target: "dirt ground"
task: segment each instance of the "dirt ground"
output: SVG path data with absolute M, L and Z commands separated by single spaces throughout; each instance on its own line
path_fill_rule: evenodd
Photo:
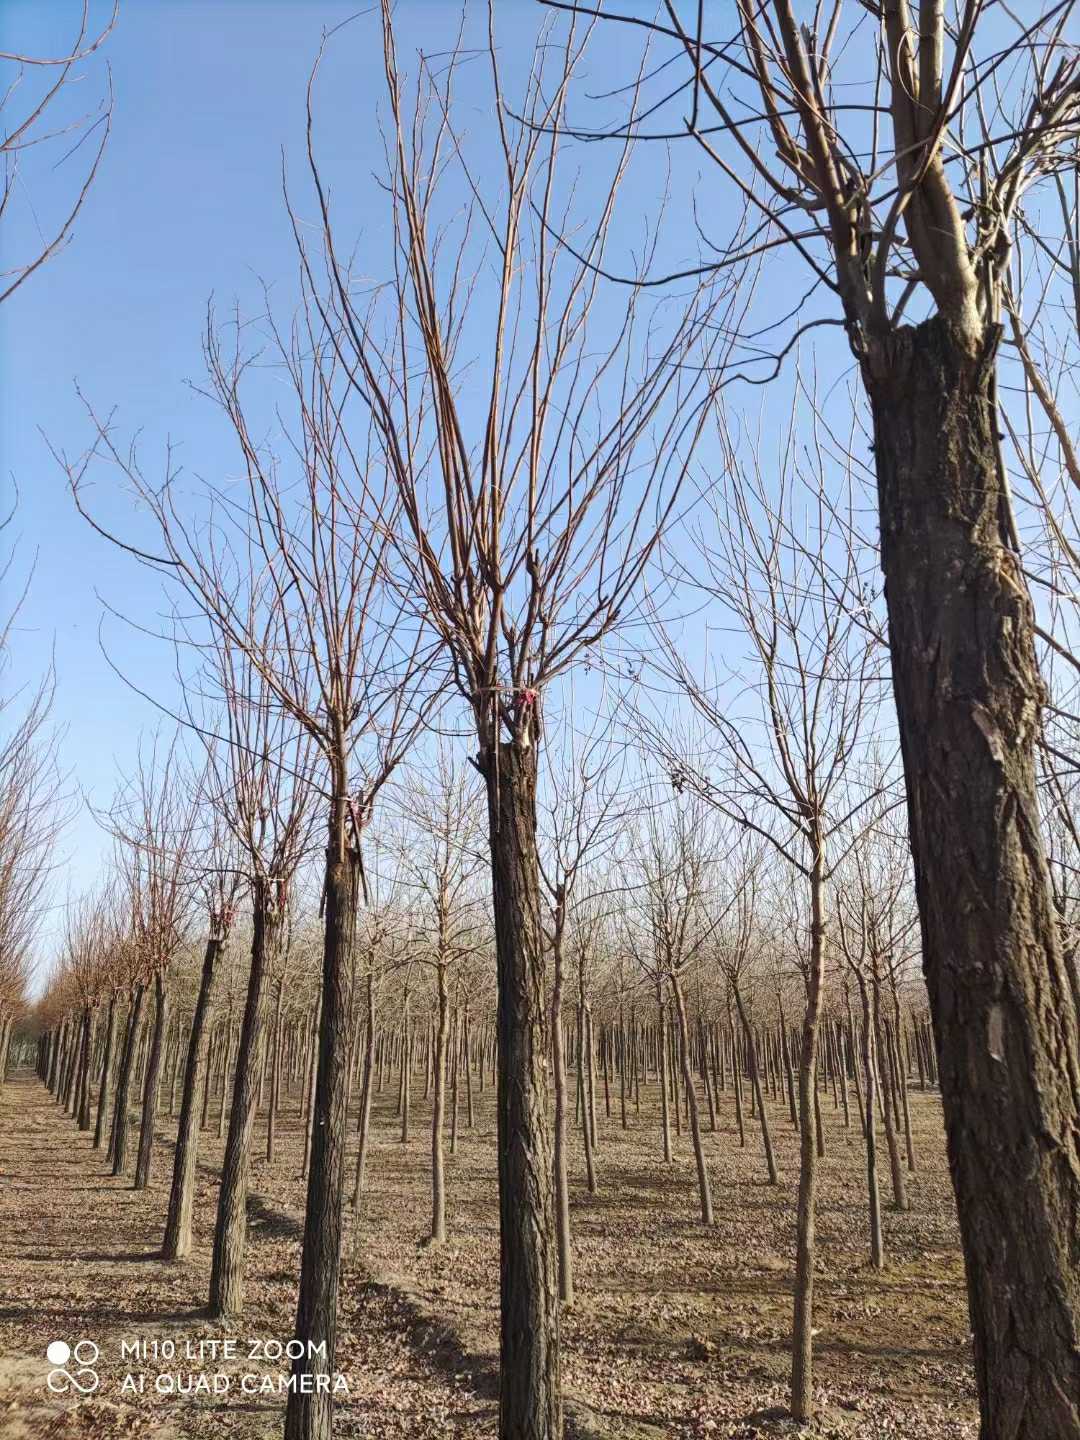
M 0 1092 L 0 1437 L 256 1437 L 280 1435 L 284 1400 L 273 1388 L 290 1367 L 273 1349 L 291 1339 L 304 1197 L 298 1094 L 287 1095 L 274 1163 L 266 1164 L 263 1124 L 254 1142 L 245 1315 L 225 1327 L 204 1316 L 220 1152 L 215 1119 L 202 1135 L 194 1254 L 181 1264 L 158 1259 L 170 1173 L 172 1124 L 163 1116 L 150 1190 L 140 1193 L 108 1175 L 103 1157 L 30 1072 L 18 1072 Z M 782 1183 L 767 1187 L 756 1123 L 740 1149 L 729 1091 L 715 1133 L 707 1133 L 717 1225 L 701 1227 L 689 1136 L 678 1138 L 672 1166 L 661 1161 L 657 1095 L 645 1090 L 623 1131 L 616 1096 L 608 1119 L 600 1095 L 597 1197 L 588 1197 L 576 1135 L 570 1159 L 576 1298 L 562 1325 L 569 1433 L 583 1440 L 745 1440 L 794 1432 L 785 1419 L 798 1142 L 782 1106 L 770 1104 Z M 401 1144 L 394 1084 L 376 1096 L 368 1188 L 359 1222 L 350 1226 L 341 1291 L 337 1368 L 349 1388 L 336 1407 L 335 1435 L 376 1440 L 495 1439 L 498 1255 L 493 1093 L 475 1094 L 476 1125 L 467 1129 L 462 1103 L 456 1155 L 448 1156 L 448 1244 L 438 1249 L 423 1244 L 429 1215 L 429 1104 L 415 1096 L 409 1144 Z M 887 1156 L 881 1167 L 889 1268 L 879 1276 L 869 1270 L 862 1137 L 823 1099 L 827 1150 L 819 1195 L 815 1362 L 820 1418 L 804 1435 L 884 1440 L 975 1437 L 976 1411 L 961 1263 L 938 1098 L 912 1093 L 917 1172 L 908 1176 L 909 1213 L 891 1210 Z M 85 1397 L 60 1374 L 50 1392 L 46 1345 L 86 1339 L 98 1346 L 97 1389 Z M 234 1340 L 236 1355 L 211 1354 L 208 1341 Z M 175 1393 L 202 1383 L 221 1393 Z M 63 1368 L 79 1379 L 75 1356 Z

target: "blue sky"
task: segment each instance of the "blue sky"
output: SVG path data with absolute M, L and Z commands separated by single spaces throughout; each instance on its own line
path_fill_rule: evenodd
M 91 435 L 74 384 L 104 413 L 115 407 L 118 434 L 141 434 L 140 451 L 152 475 L 170 437 L 190 470 L 210 474 L 235 459 L 212 408 L 186 386 L 202 379 L 201 330 L 208 301 L 256 307 L 264 280 L 289 307 L 295 294 L 295 252 L 281 198 L 281 150 L 298 167 L 307 77 L 324 29 L 357 12 L 354 5 L 227 0 L 129 0 L 103 52 L 81 66 L 78 106 L 93 109 L 102 93 L 107 59 L 115 93 L 113 132 L 100 174 L 66 249 L 0 308 L 0 473 L 5 488 L 18 485 L 19 560 L 9 593 L 34 562 L 33 582 L 14 638 L 10 684 L 32 681 L 56 650 L 56 719 L 65 728 L 64 761 L 92 801 L 103 803 L 156 713 L 114 674 L 99 648 L 99 627 L 108 650 L 141 687 L 167 698 L 172 684 L 168 650 L 105 616 L 101 600 L 151 628 L 161 607 L 157 581 L 94 536 L 75 512 L 45 440 L 75 456 Z M 320 112 L 331 153 L 359 182 L 341 193 L 343 213 L 363 227 L 369 174 L 379 166 L 382 151 L 372 121 L 383 78 L 375 17 L 361 15 L 336 40 L 323 71 Z M 81 155 L 53 170 L 54 153 L 45 165 L 28 156 L 14 211 L 3 232 L 4 264 L 9 266 L 71 194 Z M 65 0 L 4 0 L 0 7 L 0 48 L 38 54 L 60 54 L 73 31 L 78 6 Z M 453 40 L 452 7 L 412 0 L 401 9 L 402 42 L 434 49 Z M 69 877 L 75 890 L 92 882 L 104 841 L 85 811 L 68 831 Z M 523 0 L 500 8 L 501 37 L 511 51 L 531 49 L 538 9 Z M 125 506 L 102 480 L 96 495 L 103 512 L 123 520 Z M 109 8 L 93 3 L 99 22 Z
M 91 802 L 104 804 L 157 713 L 112 671 L 98 641 L 141 688 L 169 700 L 173 682 L 170 650 L 104 613 L 102 601 L 151 630 L 162 607 L 158 581 L 94 535 L 76 513 L 45 439 L 73 457 L 86 447 L 92 431 L 75 392 L 76 383 L 102 415 L 114 409 L 118 437 L 137 435 L 147 474 L 160 470 L 168 440 L 191 475 L 220 475 L 235 467 L 235 453 L 213 408 L 186 384 L 202 380 L 201 334 L 208 302 L 257 310 L 264 281 L 288 314 L 295 300 L 296 255 L 281 196 L 281 158 L 301 183 L 305 87 L 323 30 L 356 13 L 356 6 L 310 0 L 128 0 L 103 51 L 85 63 L 70 103 L 92 110 L 102 95 L 107 61 L 115 95 L 113 131 L 103 165 L 68 247 L 0 308 L 0 479 L 19 490 L 20 577 L 35 562 L 33 583 L 14 639 L 10 677 L 15 684 L 33 681 L 56 651 L 56 720 L 65 730 L 64 761 Z M 319 149 L 333 177 L 340 229 L 372 239 L 385 209 L 370 176 L 381 167 L 381 143 L 374 121 L 383 86 L 377 16 L 362 13 L 334 38 L 319 87 Z M 54 169 L 56 154 L 28 157 L 12 215 L 3 226 L 4 265 L 9 265 L 72 194 L 81 152 Z M 0 0 L 0 49 L 61 54 L 78 18 L 75 0 Z M 399 54 L 406 69 L 419 45 L 432 54 L 454 42 L 459 7 L 430 0 L 401 0 L 397 13 Z M 685 202 L 701 160 L 681 146 L 673 161 L 681 208 L 664 219 L 658 268 L 697 263 L 699 245 Z M 617 76 L 633 75 L 640 44 L 639 31 L 613 25 L 578 78 L 582 109 Z M 511 81 L 530 55 L 544 13 L 532 0 L 501 0 L 497 8 L 499 49 Z M 627 246 L 639 238 L 641 217 L 655 210 L 669 156 L 657 145 L 646 148 L 623 195 Z M 68 871 L 59 890 L 85 888 L 99 869 L 105 842 L 85 808 L 67 831 Z M 777 256 L 762 303 L 787 309 L 808 283 L 800 264 Z M 100 474 L 93 499 L 99 512 L 130 531 L 131 503 Z M 458 91 L 466 121 L 482 133 L 490 118 L 486 85 L 478 84 L 473 105 L 466 77 Z M 720 201 L 710 219 L 721 233 L 731 226 L 731 198 L 710 187 L 706 194 Z M 608 172 L 600 147 L 579 147 L 583 174 Z M 823 341 L 847 373 L 852 362 L 829 331 Z M 777 415 L 787 414 L 791 391 L 780 386 Z M 93 16 L 102 23 L 109 5 L 92 0 Z M 753 390 L 746 401 L 756 412 L 765 392 Z
M 170 435 L 194 467 L 214 467 L 222 442 L 209 407 L 188 391 L 184 381 L 201 379 L 200 324 L 212 292 L 227 301 L 254 292 L 254 277 L 291 285 L 294 258 L 280 199 L 280 150 L 298 134 L 307 70 L 323 29 L 350 11 L 330 4 L 127 3 L 104 53 L 83 64 L 80 103 L 89 109 L 101 94 L 106 57 L 115 91 L 114 127 L 103 166 L 67 248 L 0 308 L 0 473 L 21 492 L 18 520 L 23 575 L 36 551 L 36 568 L 13 648 L 12 678 L 17 682 L 36 676 L 55 647 L 57 677 L 56 718 L 65 729 L 64 760 L 93 801 L 107 801 L 118 769 L 133 755 L 140 730 L 155 723 L 154 712 L 111 671 L 99 648 L 100 595 L 119 610 L 150 625 L 161 606 L 157 582 L 94 537 L 76 514 L 42 435 L 74 455 L 84 448 L 90 431 L 74 391 L 75 381 L 104 412 L 115 406 L 120 432 L 143 431 L 142 450 L 152 472 Z M 7 1 L 0 8 L 1 48 L 40 54 L 61 53 L 78 11 L 68 0 Z M 3 231 L 8 265 L 38 213 L 44 220 L 70 192 L 80 156 L 56 170 L 28 163 L 11 225 Z M 110 650 L 145 689 L 168 694 L 170 674 L 166 649 L 107 619 L 102 633 Z M 88 885 L 99 863 L 104 841 L 85 812 L 65 837 L 74 889 Z M 350 45 L 350 86 L 359 94 L 375 82 L 372 45 Z

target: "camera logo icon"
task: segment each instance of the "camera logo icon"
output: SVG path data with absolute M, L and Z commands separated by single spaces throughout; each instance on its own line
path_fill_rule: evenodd
M 99 1377 L 94 1367 L 100 1354 L 99 1348 L 93 1341 L 84 1339 L 76 1342 L 73 1348 L 64 1340 L 54 1340 L 47 1346 L 46 1357 L 52 1366 L 47 1379 L 48 1388 L 53 1392 L 59 1394 L 75 1389 L 83 1394 L 92 1394 L 99 1386 Z M 73 1361 L 72 1369 L 65 1368 Z

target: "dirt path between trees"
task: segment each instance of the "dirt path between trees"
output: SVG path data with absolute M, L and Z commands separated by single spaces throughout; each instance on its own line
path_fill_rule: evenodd
M 203 1316 L 214 1190 L 212 1175 L 201 1174 L 197 1252 L 181 1265 L 162 1262 L 158 1257 L 170 1145 L 157 1146 L 154 1184 L 144 1193 L 109 1175 L 103 1157 L 30 1072 L 19 1072 L 0 1091 L 0 1438 L 11 1440 L 27 1437 L 241 1437 L 245 1440 L 281 1435 L 283 1400 L 257 1389 L 288 1370 L 287 1362 L 267 1358 L 265 1350 L 291 1337 L 299 1252 L 299 1222 L 256 1203 L 251 1206 L 248 1299 L 242 1319 L 225 1327 Z M 341 1367 L 351 1394 L 338 1408 L 334 1433 L 350 1437 L 489 1437 L 494 1435 L 494 1402 L 443 1373 L 415 1348 L 409 1316 L 393 1292 L 356 1279 L 343 1287 Z M 71 1345 L 87 1339 L 99 1348 L 97 1389 L 85 1397 L 72 1387 L 51 1393 L 46 1347 L 58 1339 Z M 228 1390 L 218 1395 L 169 1393 L 177 1384 L 198 1385 L 197 1375 L 226 1376 Z M 236 1356 L 211 1355 L 212 1341 L 236 1340 Z M 78 1378 L 74 1356 L 64 1367 Z M 260 1342 L 261 1352 L 251 1356 L 251 1342 Z
M 23 1071 L 0 1089 L 0 1440 L 42 1436 L 268 1440 L 281 1434 L 283 1398 L 259 1388 L 289 1368 L 265 1353 L 266 1343 L 292 1337 L 304 1197 L 300 1090 L 285 1093 L 274 1163 L 266 1164 L 262 1115 L 254 1141 L 245 1314 L 226 1328 L 204 1317 L 220 1156 L 216 1099 L 201 1138 L 193 1255 L 181 1265 L 159 1260 L 175 1122 L 163 1114 L 149 1190 L 109 1177 L 105 1161 L 34 1076 Z M 564 1375 L 573 1440 L 757 1440 L 796 1433 L 781 1411 L 786 1398 L 797 1139 L 778 1104 L 773 1112 L 781 1185 L 767 1188 L 753 1126 L 741 1148 L 726 1095 L 717 1130 L 706 1135 L 718 1221 L 710 1231 L 697 1223 L 692 1163 L 684 1134 L 670 1166 L 659 1157 L 650 1086 L 626 1127 L 600 1114 L 599 1195 L 585 1193 L 578 1134 L 571 1135 L 571 1197 L 578 1299 L 564 1318 Z M 359 1226 L 350 1223 L 341 1288 L 337 1365 L 350 1389 L 335 1411 L 335 1436 L 351 1440 L 496 1440 L 498 1233 L 492 1086 L 475 1096 L 475 1127 L 460 1126 L 456 1154 L 448 1157 L 449 1241 L 436 1249 L 423 1245 L 430 1197 L 429 1102 L 415 1097 L 410 1144 L 401 1143 L 394 1084 L 375 1095 L 369 1187 Z M 913 1210 L 885 1212 L 889 1267 L 880 1277 L 867 1269 L 862 1138 L 822 1101 L 828 1153 L 821 1170 L 815 1373 L 821 1417 L 805 1440 L 973 1440 L 977 1429 L 961 1266 L 937 1095 L 911 1093 L 919 1171 L 909 1179 Z M 47 1345 L 83 1339 L 99 1346 L 98 1387 L 91 1397 L 48 1391 Z M 201 1375 L 221 1376 L 222 1393 L 160 1393 Z M 235 1356 L 210 1355 L 210 1345 L 235 1340 Z M 248 1341 L 263 1342 L 263 1354 L 251 1357 Z

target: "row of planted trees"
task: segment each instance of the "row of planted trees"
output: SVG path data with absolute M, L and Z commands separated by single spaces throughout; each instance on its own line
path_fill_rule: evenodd
M 276 1123 L 284 1106 L 298 1110 L 305 1124 L 304 1173 L 310 1156 L 318 998 L 316 917 L 288 917 L 265 972 L 257 1043 L 243 1045 L 241 969 L 223 917 L 194 903 L 203 883 L 199 853 L 187 851 L 177 871 L 188 894 L 173 911 L 174 954 L 151 1014 L 143 1009 L 150 968 L 136 964 L 137 942 L 113 891 L 72 908 L 62 965 L 38 1011 L 37 1070 L 120 1175 L 131 1168 L 126 1138 L 132 1108 L 140 1118 L 140 1138 L 168 1118 L 178 1131 L 162 1250 L 175 1259 L 191 1250 L 191 1197 L 199 1133 L 228 1128 L 209 1299 L 217 1314 L 236 1314 L 243 1300 L 243 1226 L 232 1227 L 254 1149 L 273 1161 Z M 729 1103 L 741 1147 L 759 1130 L 763 1170 L 771 1184 L 779 1179 L 772 1140 L 773 1123 L 801 1126 L 794 1086 L 800 1063 L 800 1029 L 787 1018 L 799 1010 L 804 983 L 798 950 L 744 909 L 732 927 L 711 923 L 724 883 L 752 892 L 755 878 L 727 869 L 710 890 L 684 892 L 679 901 L 696 933 L 708 936 L 692 963 L 671 965 L 660 930 L 647 956 L 626 944 L 638 895 L 623 888 L 616 911 L 572 922 L 565 940 L 576 998 L 561 1026 L 562 1059 L 553 1076 L 564 1129 L 555 1171 L 561 1297 L 573 1295 L 565 1142 L 568 1122 L 580 1132 L 588 1192 L 601 1186 L 597 1118 L 626 1127 L 642 1123 L 642 1087 L 659 1123 L 657 1144 L 667 1162 L 685 1128 L 698 1166 L 702 1222 L 712 1223 L 711 1181 L 702 1142 Z M 399 846 L 379 859 L 403 858 L 386 901 L 374 902 L 356 939 L 350 990 L 345 1104 L 355 1099 L 357 1119 L 351 1205 L 361 1207 L 373 1093 L 396 1088 L 401 1143 L 410 1143 L 414 1086 L 431 1098 L 432 1241 L 446 1239 L 446 1138 L 453 1155 L 460 1125 L 474 1125 L 474 1092 L 496 1084 L 498 1057 L 492 1010 L 491 937 L 471 875 L 476 863 L 466 845 L 477 802 L 451 773 L 437 791 L 409 788 Z M 926 1013 L 909 975 L 902 866 L 889 892 L 862 886 L 859 915 L 841 922 L 840 947 L 831 953 L 810 1120 L 816 1157 L 824 1156 L 823 1100 L 861 1128 L 867 1145 L 872 1263 L 884 1264 L 875 1139 L 878 1122 L 886 1129 L 894 1206 L 907 1208 L 903 1170 L 916 1168 L 907 1085 L 934 1085 L 935 1066 Z M 151 1173 L 140 1139 L 133 1182 L 144 1189 Z M 201 922 L 213 971 L 192 945 Z M 412 873 L 419 874 L 419 895 L 405 896 Z M 152 848 L 164 849 L 166 837 L 157 831 Z
M 181 686 L 161 701 L 205 750 L 192 776 L 162 752 L 144 756 L 104 820 L 118 847 L 108 893 L 70 912 L 64 996 L 41 1048 L 46 1075 L 89 1125 L 93 1097 L 118 1172 L 129 1162 L 128 1101 L 142 1092 L 135 1183 L 148 1183 L 162 1080 L 184 1067 L 165 1253 L 189 1247 L 191 1186 L 206 1087 L 232 1083 L 209 1296 L 216 1314 L 240 1303 L 248 1168 L 259 1095 L 303 1074 L 311 1137 L 296 1333 L 333 1362 L 352 1088 L 360 1084 L 361 1133 L 388 1048 L 370 927 L 399 949 L 403 1126 L 408 1118 L 421 991 L 432 985 L 433 1207 L 437 1228 L 447 1061 L 464 1043 L 454 975 L 494 948 L 503 1438 L 560 1436 L 559 1273 L 567 1290 L 566 1136 L 576 1108 L 596 1185 L 596 1061 L 656 1063 L 666 1139 L 686 1115 L 705 1223 L 713 1208 L 699 1101 L 715 1110 L 719 1064 L 748 1091 L 771 1174 L 767 1108 L 781 1069 L 800 1144 L 792 1383 L 793 1415 L 809 1419 L 820 1079 L 851 1082 L 866 1136 L 873 1217 L 877 1115 L 894 1155 L 911 1059 L 940 1078 L 965 1245 L 984 1430 L 989 1440 L 1080 1434 L 1080 1315 L 1074 1243 L 1080 1184 L 1074 1141 L 1080 1105 L 1074 888 L 1074 674 L 1050 669 L 1061 704 L 1044 705 L 1035 638 L 1074 669 L 1067 616 L 1076 548 L 1048 502 L 1034 413 L 1044 414 L 1065 475 L 1076 461 L 1010 269 L 1013 245 L 1046 265 L 1020 197 L 1069 165 L 1080 119 L 1080 87 L 1060 5 L 1020 34 L 1026 72 L 1004 93 L 974 49 L 983 7 L 975 0 L 953 32 L 939 6 L 870 5 L 801 30 L 787 1 L 734 8 L 735 47 L 668 6 L 657 33 L 686 71 L 693 118 L 681 127 L 741 195 L 735 231 L 690 270 L 658 277 L 656 231 L 629 272 L 609 264 L 652 75 L 644 60 L 620 124 L 590 133 L 610 162 L 582 193 L 560 166 L 577 129 L 575 75 L 599 18 L 586 7 L 508 98 L 489 33 L 491 127 L 471 146 L 458 124 L 457 62 L 404 74 L 389 3 L 380 6 L 385 77 L 387 238 L 354 271 L 315 144 L 316 66 L 307 114 L 308 190 L 288 189 L 302 303 L 291 322 L 206 324 L 207 389 L 236 447 L 220 481 L 182 482 L 172 452 L 156 477 L 89 405 L 95 438 L 84 455 L 55 454 L 89 523 L 163 582 Z M 862 462 L 857 406 L 838 416 L 802 374 L 776 453 L 730 411 L 730 384 L 779 370 L 807 329 L 842 323 L 873 420 L 872 471 Z M 482 795 L 479 817 L 463 782 L 423 846 L 388 840 L 436 731 L 467 743 Z M 1036 559 L 1025 569 L 997 423 L 997 347 L 1010 317 L 1028 409 L 1010 435 L 1015 462 L 1031 486 Z M 898 741 L 935 1050 L 892 995 L 890 976 L 915 947 L 897 812 Z M 837 314 L 755 311 L 757 270 L 780 245 L 798 255 Z M 298 957 L 298 916 L 318 913 L 321 973 L 299 1029 L 274 978 Z M 869 138 L 833 94 L 833 60 L 851 51 L 877 76 Z M 197 894 L 204 951 L 185 1048 L 169 1010 Z M 111 529 L 88 492 L 100 468 L 120 475 L 140 502 L 130 534 Z M 247 953 L 242 1000 L 222 1043 L 214 979 L 241 932 Z M 287 1402 L 289 1440 L 330 1436 L 331 1395 L 296 1389 Z M 738 51 L 753 120 L 738 118 L 712 77 Z M 101 955 L 123 972 L 101 1026 L 91 1021 Z M 1056 266 L 1074 279 L 1076 214 L 1064 198 Z M 879 595 L 864 507 L 877 510 L 887 591 Z M 13 1014 L 27 965 L 17 952 L 0 970 Z M 965 106 L 983 140 L 975 152 L 950 136 Z M 411 894 L 404 928 L 383 892 L 391 882 Z M 1047 585 L 1054 613 L 1037 619 L 1027 585 Z M 897 697 L 897 731 L 878 708 L 886 678 Z M 613 1043 L 609 970 L 622 1011 Z M 588 710 L 612 719 L 583 740 Z

